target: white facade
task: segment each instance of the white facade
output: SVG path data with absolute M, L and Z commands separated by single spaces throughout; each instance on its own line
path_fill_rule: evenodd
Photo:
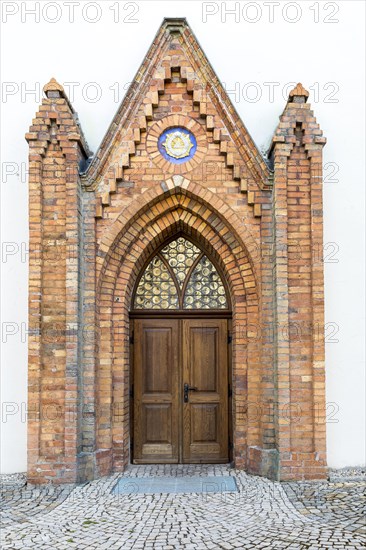
M 365 465 L 365 393 L 364 234 L 365 220 L 364 141 L 364 97 L 365 41 L 363 26 L 365 7 L 363 2 L 173 2 L 90 2 L 81 0 L 72 7 L 66 2 L 2 2 L 2 82 L 2 201 L 1 224 L 2 233 L 1 266 L 2 271 L 1 470 L 2 474 L 26 471 L 27 331 L 27 276 L 28 202 L 26 170 L 28 147 L 24 137 L 41 101 L 43 85 L 53 76 L 63 85 L 79 117 L 91 149 L 95 152 L 123 96 L 145 55 L 164 17 L 186 17 L 245 124 L 258 146 L 266 150 L 291 88 L 299 81 L 310 91 L 310 101 L 328 142 L 324 150 L 324 236 L 326 315 L 327 431 L 328 465 L 336 468 Z

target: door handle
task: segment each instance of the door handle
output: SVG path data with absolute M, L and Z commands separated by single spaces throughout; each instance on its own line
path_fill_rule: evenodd
M 196 387 L 189 386 L 188 382 L 187 384 L 186 382 L 184 385 L 184 402 L 187 403 L 189 401 L 188 394 L 189 391 L 196 391 L 199 389 Z

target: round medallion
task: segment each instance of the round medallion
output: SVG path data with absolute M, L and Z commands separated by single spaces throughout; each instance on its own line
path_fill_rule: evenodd
M 190 160 L 194 155 L 197 149 L 197 142 L 194 134 L 185 128 L 181 127 L 176 127 L 165 130 L 160 136 L 158 142 L 158 148 L 163 157 L 173 163 L 180 164 Z

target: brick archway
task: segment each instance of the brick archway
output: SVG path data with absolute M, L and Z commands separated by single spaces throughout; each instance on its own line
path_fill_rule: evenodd
M 99 350 L 96 400 L 100 412 L 96 430 L 98 471 L 102 474 L 115 469 L 122 469 L 129 461 L 129 312 L 134 285 L 139 273 L 147 258 L 167 239 L 177 234 L 183 234 L 196 240 L 221 268 L 229 288 L 233 307 L 233 425 L 234 457 L 236 466 L 247 467 L 247 447 L 261 445 L 261 418 L 252 411 L 253 419 L 248 417 L 248 400 L 258 402 L 261 398 L 260 376 L 261 360 L 261 343 L 255 332 L 247 328 L 260 325 L 260 308 L 257 283 L 252 265 L 256 265 L 260 259 L 251 258 L 240 234 L 248 232 L 242 226 L 234 227 L 231 222 L 238 223 L 235 215 L 225 205 L 225 218 L 215 207 L 215 201 L 209 202 L 191 192 L 178 187 L 169 191 L 147 196 L 144 206 L 131 205 L 130 213 L 135 212 L 124 225 L 116 221 L 103 243 L 111 242 L 111 232 L 115 236 L 104 259 L 98 286 L 97 302 L 100 306 L 98 314 L 99 320 Z M 253 240 L 248 238 L 250 246 L 255 250 Z M 121 217 L 127 218 L 125 211 Z
M 260 281 L 258 262 L 260 247 L 246 226 L 232 208 L 217 195 L 196 181 L 191 181 L 181 176 L 174 176 L 159 186 L 149 188 L 140 195 L 138 199 L 129 204 L 115 219 L 101 237 L 99 246 L 100 254 L 99 262 L 101 274 L 105 268 L 108 257 L 113 251 L 113 246 L 120 232 L 131 225 L 137 218 L 142 216 L 150 207 L 161 201 L 162 197 L 172 195 L 178 195 L 185 197 L 191 198 L 203 204 L 213 206 L 218 219 L 228 224 L 228 228 L 235 233 L 237 233 L 242 242 L 242 245 L 248 256 L 256 281 Z M 99 285 L 102 279 L 99 278 Z

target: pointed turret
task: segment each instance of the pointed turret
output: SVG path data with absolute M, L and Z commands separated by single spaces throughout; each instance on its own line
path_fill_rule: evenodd
M 295 88 L 290 91 L 289 98 L 288 102 L 301 103 L 306 103 L 307 100 L 309 96 L 309 92 L 305 89 L 301 83 L 298 83 Z
M 60 97 L 66 97 L 65 92 L 63 86 L 58 83 L 55 78 L 52 77 L 48 83 L 43 87 L 43 90 L 47 97 L 52 97 L 51 93 L 55 92 L 59 92 Z
M 68 441 L 68 434 L 76 430 L 75 422 L 65 416 L 54 422 L 41 413 L 43 396 L 52 395 L 56 406 L 62 409 L 66 399 L 69 407 L 77 407 L 77 346 L 67 341 L 68 326 L 78 327 L 78 291 L 80 264 L 78 253 L 80 242 L 80 213 L 79 170 L 90 154 L 75 112 L 70 103 L 62 86 L 53 77 L 44 87 L 45 96 L 26 136 L 29 146 L 29 326 L 29 373 L 28 400 L 30 408 L 34 413 L 29 425 L 28 480 L 41 483 L 51 480 L 56 475 L 65 482 L 75 482 L 77 478 L 76 468 L 70 469 L 70 463 L 76 463 L 77 443 Z M 47 339 L 44 334 L 55 334 L 59 329 L 61 336 Z M 54 432 L 62 435 L 59 442 L 54 440 Z M 43 377 L 40 383 L 39 371 Z
M 324 339 L 316 336 L 315 326 L 323 328 L 324 312 L 323 266 L 321 261 L 316 261 L 314 254 L 323 248 L 322 155 L 322 149 L 326 141 L 307 100 L 310 94 L 299 82 L 291 92 L 273 138 L 270 152 L 274 170 L 273 192 L 275 257 L 277 288 L 281 289 L 275 296 L 277 318 L 281 319 L 282 331 L 288 329 L 288 338 L 279 339 L 277 343 L 277 375 L 287 387 L 279 395 L 279 408 L 289 406 L 292 411 L 287 425 L 278 423 L 278 436 L 280 451 L 280 479 L 320 478 L 326 475 L 325 440 L 325 418 Z M 313 415 L 312 402 L 317 402 L 317 418 Z M 301 410 L 301 423 L 296 423 L 297 412 Z

